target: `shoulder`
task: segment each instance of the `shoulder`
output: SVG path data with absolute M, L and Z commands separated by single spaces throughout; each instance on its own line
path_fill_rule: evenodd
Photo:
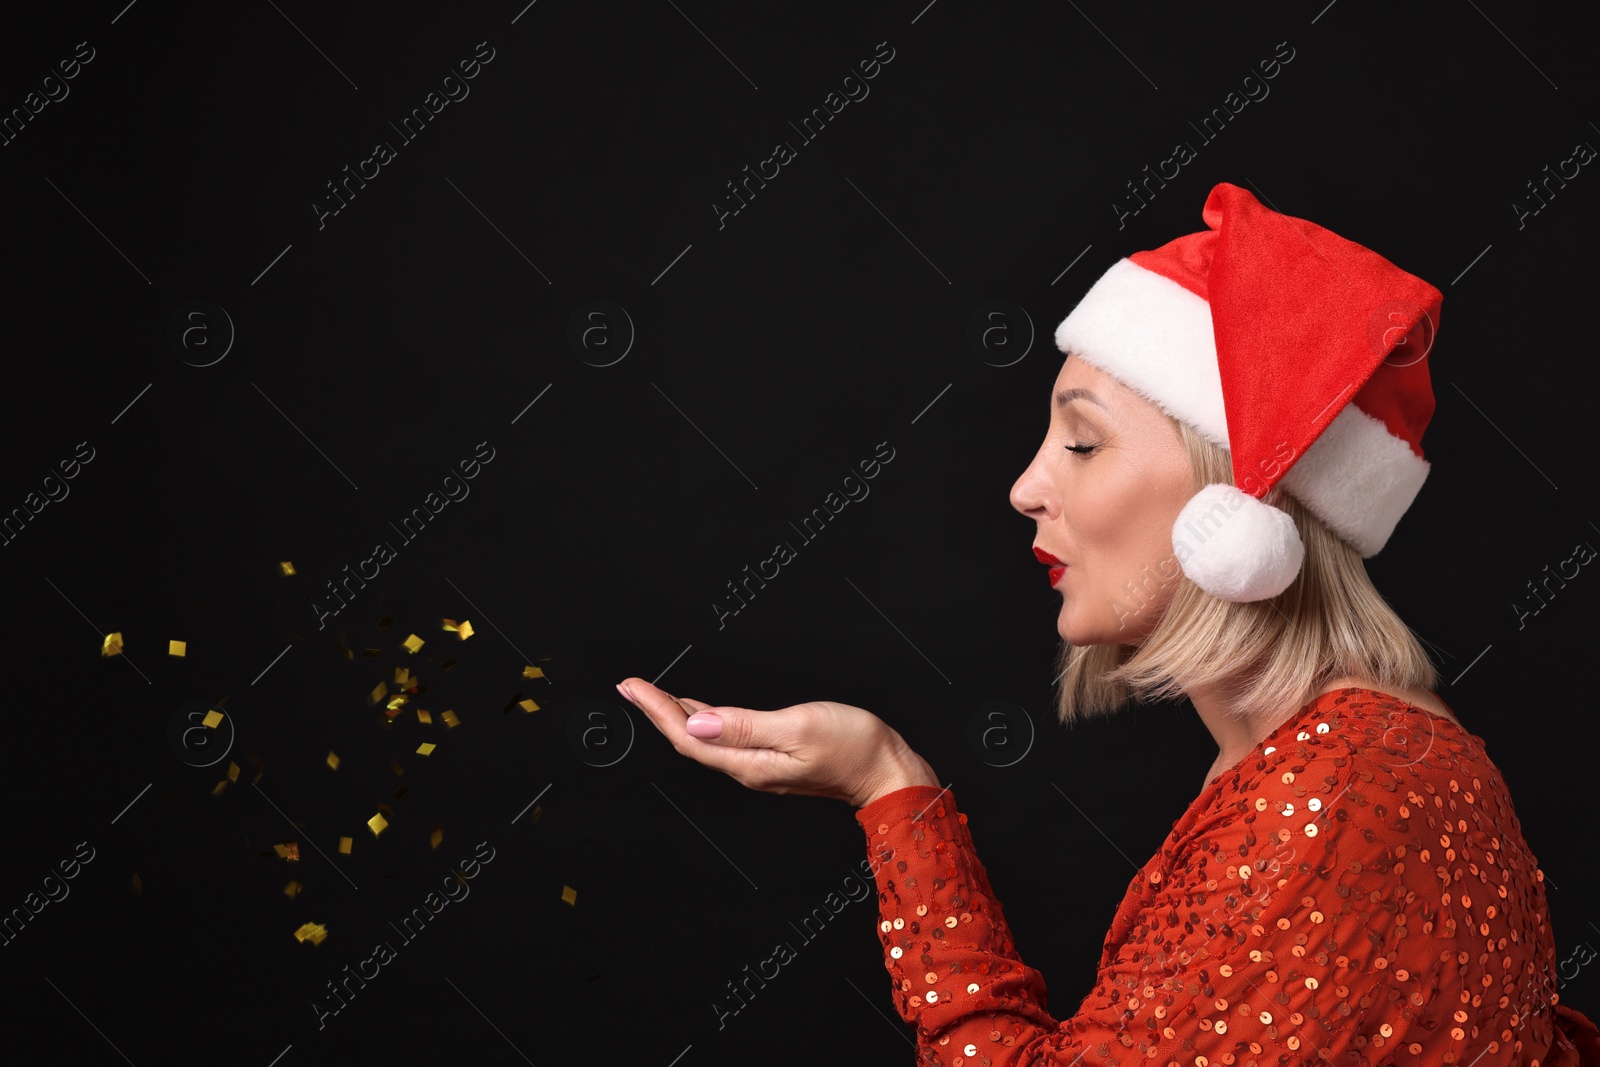
M 1512 817 L 1500 777 L 1478 740 L 1457 724 L 1392 696 L 1367 690 L 1349 690 L 1325 694 L 1262 743 L 1254 754 L 1222 778 L 1214 802 L 1192 825 L 1185 845 L 1193 855 L 1229 856 L 1234 866 L 1246 861 L 1256 872 L 1277 874 L 1290 864 L 1341 882 L 1362 871 L 1404 875 L 1406 850 L 1417 851 L 1453 832 L 1493 833 L 1495 820 Z M 1414 864 L 1417 877 L 1433 871 L 1425 860 Z

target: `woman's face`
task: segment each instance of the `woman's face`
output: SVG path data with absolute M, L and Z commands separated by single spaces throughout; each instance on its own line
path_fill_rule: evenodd
M 1171 533 L 1176 516 L 1193 493 L 1190 464 L 1177 427 L 1159 409 L 1109 375 L 1073 356 L 1067 357 L 1052 392 L 1048 431 L 1035 457 L 1010 490 L 1011 505 L 1038 524 L 1033 544 L 1067 565 L 1054 587 L 1062 596 L 1057 631 L 1070 645 L 1139 644 L 1148 635 L 1175 589 L 1180 572 L 1172 550 Z

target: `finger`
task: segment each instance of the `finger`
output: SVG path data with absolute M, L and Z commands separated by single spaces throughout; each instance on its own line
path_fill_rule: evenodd
M 714 706 L 695 701 L 694 712 L 710 712 L 718 718 L 722 729 L 715 738 L 700 738 L 689 733 L 682 700 L 673 698 L 657 687 L 640 679 L 630 678 L 625 683 L 636 698 L 636 702 L 678 751 L 716 769 L 732 774 L 749 768 L 749 750 L 772 749 L 786 754 L 797 732 L 789 711 L 766 712 L 733 706 Z
M 658 730 L 676 743 L 676 738 L 685 733 L 684 722 L 691 712 L 653 684 L 635 677 L 624 680 L 618 688 L 627 697 L 641 710 Z

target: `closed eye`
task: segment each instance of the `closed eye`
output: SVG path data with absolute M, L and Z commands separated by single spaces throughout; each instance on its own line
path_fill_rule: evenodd
M 1099 446 L 1096 445 L 1066 445 L 1065 448 L 1070 452 L 1081 455 L 1086 455 Z

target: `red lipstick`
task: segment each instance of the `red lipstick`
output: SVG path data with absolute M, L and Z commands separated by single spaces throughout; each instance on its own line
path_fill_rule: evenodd
M 1033 546 L 1033 551 L 1036 558 L 1040 563 L 1049 565 L 1048 577 L 1052 589 L 1058 583 L 1068 566 L 1051 554 L 1037 546 Z

